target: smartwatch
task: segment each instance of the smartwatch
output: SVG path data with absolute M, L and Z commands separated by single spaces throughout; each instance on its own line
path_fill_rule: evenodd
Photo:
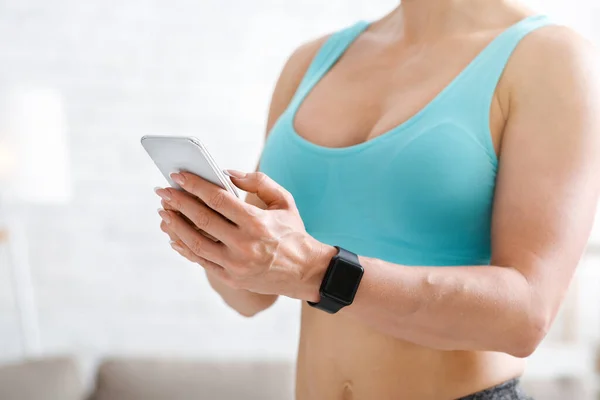
M 335 246 L 338 252 L 331 260 L 328 267 L 320 287 L 320 301 L 316 303 L 308 301 L 307 303 L 311 306 L 329 313 L 334 314 L 344 307 L 352 304 L 360 283 L 364 270 L 360 263 L 357 255 L 340 247 Z

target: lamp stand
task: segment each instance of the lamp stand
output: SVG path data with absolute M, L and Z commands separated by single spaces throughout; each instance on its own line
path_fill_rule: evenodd
M 0 243 L 6 250 L 6 254 L 8 261 L 9 272 L 11 276 L 12 286 L 20 333 L 22 346 L 22 355 L 25 357 L 35 357 L 41 355 L 41 344 L 36 301 L 34 288 L 32 280 L 28 256 L 28 249 L 26 243 L 26 235 L 22 224 L 8 220 L 8 213 L 4 214 L 5 219 L 2 219 L 2 207 L 0 207 Z

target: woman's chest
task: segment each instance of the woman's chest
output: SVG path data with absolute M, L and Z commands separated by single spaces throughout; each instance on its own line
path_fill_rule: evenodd
M 462 46 L 456 43 L 404 55 L 391 57 L 368 53 L 362 54 L 360 47 L 344 55 L 343 61 L 334 65 L 299 103 L 292 117 L 292 124 L 296 133 L 308 141 L 324 147 L 341 148 L 363 143 L 385 134 L 408 122 L 417 115 L 427 110 L 457 79 L 484 45 L 486 41 L 478 40 Z M 488 112 L 490 130 L 494 147 L 498 151 L 504 120 L 499 102 L 495 98 Z M 496 91 L 503 91 L 500 85 Z

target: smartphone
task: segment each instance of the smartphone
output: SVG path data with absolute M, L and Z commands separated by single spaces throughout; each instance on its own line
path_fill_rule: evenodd
M 146 135 L 141 138 L 141 143 L 162 174 L 171 186 L 177 189 L 182 189 L 170 177 L 171 173 L 184 172 L 189 172 L 198 176 L 218 186 L 239 197 L 239 193 L 229 178 L 222 171 L 218 166 L 204 145 L 196 137 L 178 136 L 164 136 Z

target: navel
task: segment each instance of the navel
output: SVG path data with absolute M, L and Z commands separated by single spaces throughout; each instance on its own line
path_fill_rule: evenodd
M 342 400 L 353 400 L 353 392 L 352 381 L 350 380 L 346 380 L 343 385 L 342 398 Z

